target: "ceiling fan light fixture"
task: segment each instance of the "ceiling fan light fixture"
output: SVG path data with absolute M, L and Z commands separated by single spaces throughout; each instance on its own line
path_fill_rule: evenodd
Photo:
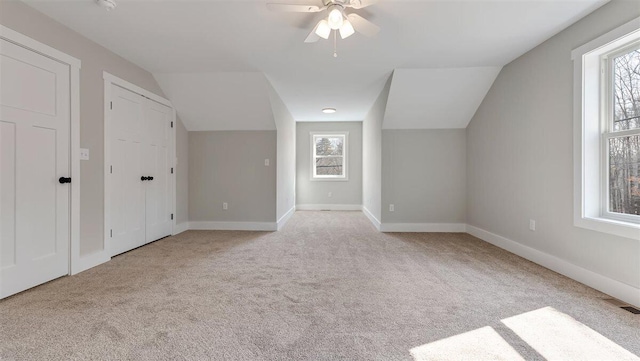
M 342 26 L 341 26 L 339 30 L 341 38 L 345 39 L 355 33 L 353 26 L 349 21 L 345 19 Z
M 322 112 L 326 114 L 331 114 L 336 113 L 336 109 L 334 108 L 324 108 L 323 107 Z
M 342 26 L 344 21 L 344 17 L 342 9 L 343 8 L 338 5 L 334 5 L 330 7 L 329 14 L 327 20 L 329 25 L 331 29 L 336 30 L 340 29 Z
M 315 32 L 318 36 L 324 39 L 328 39 L 329 36 L 331 32 L 331 28 L 326 20 L 323 19 L 318 23 L 316 27 Z

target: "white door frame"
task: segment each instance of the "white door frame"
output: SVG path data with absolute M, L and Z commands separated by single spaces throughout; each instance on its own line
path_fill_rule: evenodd
M 174 173 L 169 176 L 171 194 L 170 198 L 171 200 L 170 208 L 173 215 L 171 234 L 175 233 L 177 216 L 175 207 L 176 203 L 176 177 L 177 171 L 176 162 L 176 132 L 177 126 L 175 109 L 169 100 L 144 89 L 123 79 L 104 71 L 103 73 L 104 85 L 104 186 L 104 229 L 105 249 L 106 253 L 110 255 L 109 245 L 108 241 L 111 237 L 111 181 L 109 176 L 111 163 L 111 151 L 110 106 L 112 99 L 112 86 L 115 85 L 121 87 L 164 105 L 172 109 L 172 122 L 171 135 L 172 143 L 169 154 L 170 160 L 170 167 L 173 167 Z
M 81 61 L 56 49 L 4 26 L 0 24 L 0 38 L 17 45 L 69 66 L 70 73 L 70 175 L 72 179 L 70 197 L 70 241 L 69 274 L 76 274 L 87 268 L 82 267 L 84 263 L 80 253 L 80 158 L 80 86 L 79 82 L 80 76 Z

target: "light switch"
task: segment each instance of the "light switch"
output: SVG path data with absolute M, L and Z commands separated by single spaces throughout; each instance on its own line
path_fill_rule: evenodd
M 89 149 L 85 148 L 80 148 L 80 160 L 89 160 L 90 156 L 90 154 Z
M 264 164 L 265 166 L 269 166 L 270 162 L 270 160 L 269 159 L 265 159 Z

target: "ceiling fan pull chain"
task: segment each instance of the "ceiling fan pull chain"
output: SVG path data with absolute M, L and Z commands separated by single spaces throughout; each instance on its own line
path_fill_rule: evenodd
M 334 55 L 333 53 L 334 58 L 337 58 L 337 30 L 334 30 Z

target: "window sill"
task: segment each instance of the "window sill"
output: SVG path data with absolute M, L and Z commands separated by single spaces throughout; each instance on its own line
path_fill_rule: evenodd
M 640 241 L 640 224 L 638 224 L 610 219 L 598 217 L 582 217 L 575 219 L 574 225 L 578 227 L 609 234 Z
M 321 182 L 325 181 L 332 182 L 345 182 L 349 180 L 348 178 L 313 178 L 313 177 L 309 180 L 313 181 L 317 181 Z

